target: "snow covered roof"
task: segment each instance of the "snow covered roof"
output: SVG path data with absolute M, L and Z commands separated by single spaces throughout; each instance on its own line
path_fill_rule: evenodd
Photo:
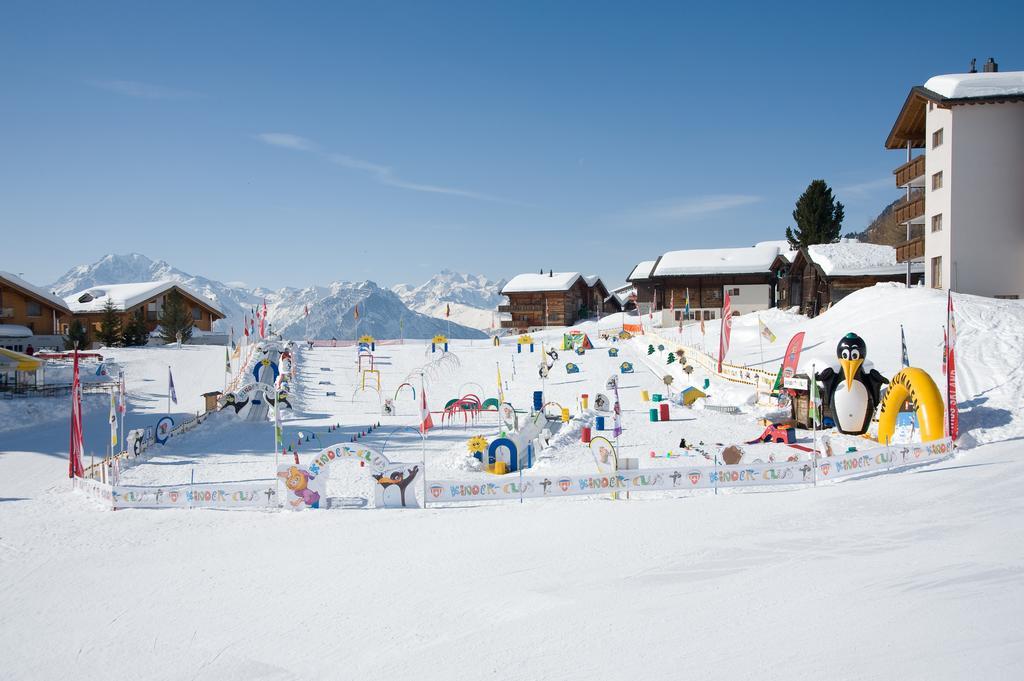
M 783 248 L 781 241 L 766 241 L 744 248 L 698 249 L 671 251 L 664 254 L 658 262 L 651 276 L 674 276 L 712 274 L 731 274 L 769 272 L 771 264 Z
M 588 287 L 593 287 L 596 283 L 600 281 L 600 277 L 597 275 L 583 275 L 583 278 Z
M 825 275 L 832 277 L 841 276 L 880 275 L 901 274 L 906 272 L 906 264 L 896 262 L 896 249 L 892 246 L 849 241 L 844 241 L 839 243 L 809 245 L 807 250 L 811 260 L 821 268 Z M 912 269 L 916 271 L 923 271 L 923 263 L 915 263 Z
M 32 331 L 27 327 L 22 325 L 8 324 L 0 324 L 0 338 L 27 338 L 34 335 Z
M 504 295 L 511 293 L 546 292 L 555 291 L 568 291 L 581 277 L 580 272 L 559 272 L 548 274 L 530 273 L 517 275 L 507 282 L 500 292 Z
M 176 281 L 160 281 L 102 285 L 94 286 L 66 297 L 65 301 L 72 312 L 77 313 L 101 312 L 109 299 L 117 310 L 127 310 L 168 291 L 173 288 L 177 288 L 186 295 L 205 305 L 223 317 L 224 313 L 210 300 L 194 292 Z
M 630 281 L 649 278 L 657 260 L 651 260 L 649 261 L 643 261 L 636 265 L 627 277 L 627 281 Z
M 1020 95 L 1024 95 L 1024 70 L 1013 72 L 992 72 L 951 74 L 935 76 L 926 81 L 924 88 L 948 99 L 965 99 Z
M 10 272 L 0 271 L 0 279 L 5 280 L 13 286 L 19 288 L 40 298 L 48 302 L 52 305 L 63 311 L 69 311 L 67 305 L 64 300 L 52 293 L 31 284 Z

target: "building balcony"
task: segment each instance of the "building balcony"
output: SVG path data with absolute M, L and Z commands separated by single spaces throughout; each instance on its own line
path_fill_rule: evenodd
M 925 238 L 921 236 L 896 245 L 896 259 L 898 263 L 911 262 L 919 262 L 924 261 L 925 255 Z
M 925 160 L 925 155 L 920 155 L 895 169 L 894 172 L 897 187 L 924 187 L 924 178 L 926 173 Z
M 501 320 L 500 325 L 501 328 L 516 329 L 522 329 L 527 328 L 531 325 L 527 322 L 511 320 Z
M 502 304 L 504 305 L 499 305 L 497 308 L 497 312 L 502 313 L 509 313 L 513 310 L 511 310 L 511 305 L 507 304 Z
M 924 194 L 920 194 L 911 198 L 909 201 L 905 199 L 897 204 L 894 209 L 895 216 L 897 224 L 914 223 L 924 224 L 925 202 Z

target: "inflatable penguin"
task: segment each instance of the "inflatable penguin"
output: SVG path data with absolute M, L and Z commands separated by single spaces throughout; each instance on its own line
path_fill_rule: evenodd
M 816 378 L 823 383 L 823 399 L 828 408 L 839 431 L 844 434 L 859 435 L 867 432 L 880 397 L 881 386 L 890 382 L 869 364 L 865 364 L 866 348 L 864 340 L 854 333 L 848 333 L 840 341 L 837 347 L 837 356 L 841 370 L 837 372 L 834 368 L 830 367 L 817 374 Z

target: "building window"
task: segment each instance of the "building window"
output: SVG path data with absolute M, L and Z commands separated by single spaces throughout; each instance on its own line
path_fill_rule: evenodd
M 40 317 L 42 313 L 41 306 L 38 301 L 28 300 L 26 303 L 26 315 L 30 317 Z
M 739 296 L 740 294 L 740 289 L 738 288 L 732 288 L 730 291 L 730 295 L 733 296 Z
M 937 232 L 942 230 L 942 213 L 931 216 L 931 232 Z
M 943 144 L 943 129 L 939 128 L 933 132 L 932 137 L 932 147 L 933 149 Z
M 192 306 L 192 317 L 194 321 L 202 321 L 202 309 L 198 306 Z
M 996 299 L 1013 300 L 1019 300 L 1019 294 L 997 294 L 995 297 Z
M 943 184 L 943 173 L 944 172 L 940 171 L 932 175 L 931 186 L 932 190 L 937 190 L 942 188 Z
M 931 259 L 931 284 L 932 288 L 941 289 L 942 287 L 942 256 L 938 256 Z
M 158 321 L 158 316 L 157 303 L 154 301 L 148 303 L 146 309 L 146 317 L 148 321 Z

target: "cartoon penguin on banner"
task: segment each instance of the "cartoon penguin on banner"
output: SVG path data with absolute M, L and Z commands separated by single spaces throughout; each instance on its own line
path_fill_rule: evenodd
M 866 361 L 866 348 L 864 340 L 855 333 L 848 333 L 840 341 L 836 350 L 840 371 L 830 366 L 815 376 L 823 385 L 823 401 L 827 404 L 839 431 L 844 434 L 859 435 L 867 432 L 873 415 L 880 400 L 881 386 L 890 382 Z

